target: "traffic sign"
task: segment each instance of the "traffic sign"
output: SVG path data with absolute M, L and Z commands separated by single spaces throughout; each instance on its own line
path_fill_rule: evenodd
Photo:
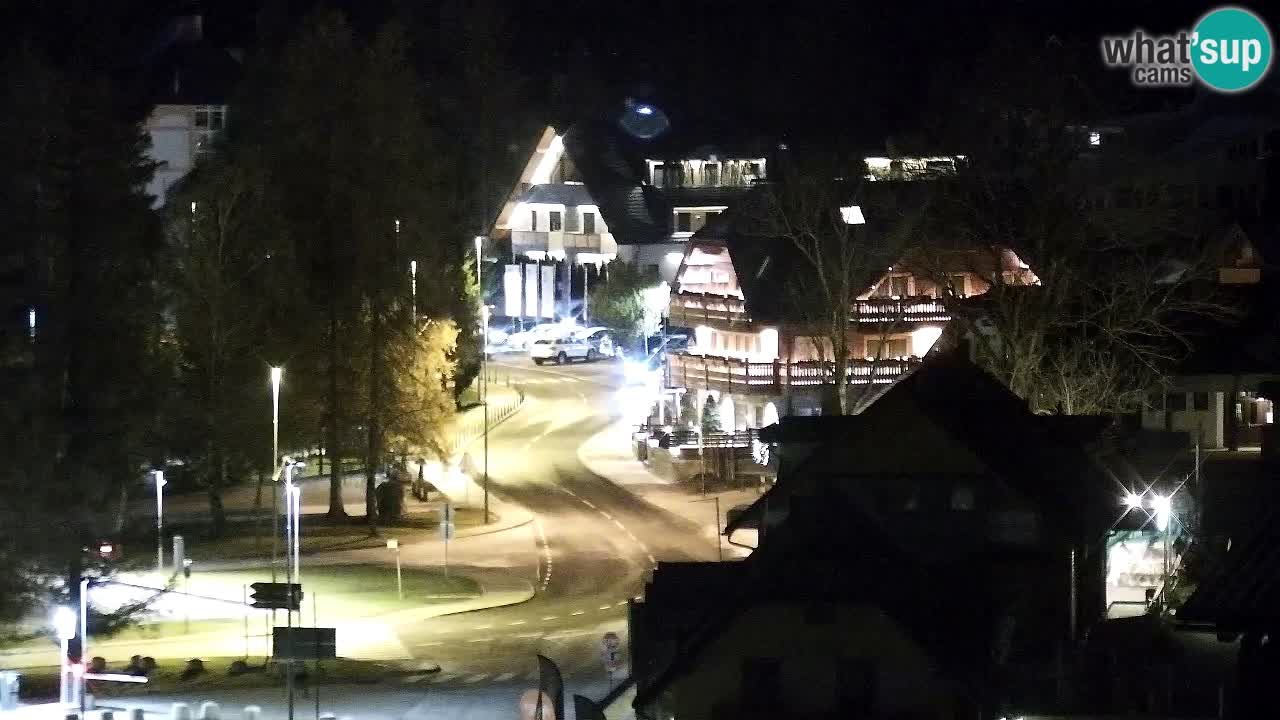
M 336 632 L 334 628 L 281 627 L 273 627 L 273 656 L 279 659 L 323 660 L 336 658 Z
M 260 609 L 276 609 L 299 610 L 303 594 L 301 584 L 259 582 L 250 584 L 253 592 L 252 601 L 252 607 Z

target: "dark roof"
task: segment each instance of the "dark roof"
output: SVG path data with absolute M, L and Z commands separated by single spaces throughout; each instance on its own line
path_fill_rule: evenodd
M 997 567 L 1007 567 L 1013 556 L 985 555 L 937 565 L 907 554 L 899 544 L 873 524 L 866 523 L 849 500 L 830 488 L 817 498 L 797 498 L 787 523 L 745 561 L 727 564 L 738 585 L 733 591 L 700 596 L 703 620 L 654 679 L 638 687 L 635 706 L 640 709 L 698 661 L 703 649 L 730 628 L 738 617 L 754 606 L 769 603 L 800 603 L 815 606 L 870 604 L 884 611 L 953 676 L 966 679 L 981 671 L 977 658 L 988 657 L 993 625 L 1002 609 L 1002 600 L 986 592 L 996 586 L 982 580 L 998 575 Z M 938 587 L 967 587 L 968 592 L 940 593 Z M 828 522 L 833 511 L 848 521 L 836 524 Z
M 1116 499 L 1124 486 L 1087 448 L 1111 422 L 1107 418 L 1042 416 L 1032 413 L 1025 403 L 994 377 L 956 353 L 930 356 L 921 366 L 908 373 L 863 412 L 853 416 L 825 417 L 784 417 L 778 425 L 761 432 L 767 442 L 827 442 L 838 445 L 843 437 L 875 431 L 882 412 L 894 411 L 902 405 L 893 401 L 903 397 L 980 458 L 1004 483 L 1036 504 L 1058 531 L 1074 538 L 1094 536 L 1115 521 Z M 744 520 L 761 512 L 770 495 L 790 493 L 791 484 L 782 477 L 774 488 L 726 527 L 726 533 L 743 526 Z M 983 408 L 981 421 L 974 421 L 973 408 Z M 804 464 L 793 472 L 805 473 Z
M 572 126 L 565 135 L 564 141 L 566 149 L 617 242 L 625 245 L 669 242 L 673 227 L 672 208 L 678 206 L 732 205 L 746 193 L 746 188 L 715 187 L 711 188 L 657 188 L 647 183 L 644 161 L 655 148 L 626 136 L 612 123 L 597 121 L 583 121 Z
M 640 160 L 626 146 L 616 129 L 606 122 L 580 122 L 569 129 L 564 140 L 566 150 L 585 182 L 614 238 L 621 244 L 638 244 L 668 241 L 671 230 L 670 207 L 665 206 L 655 189 L 642 184 L 643 173 Z
M 1195 624 L 1214 624 L 1223 630 L 1242 631 L 1262 629 L 1273 630 L 1280 628 L 1280 509 L 1273 504 L 1252 536 L 1235 545 L 1218 571 L 1204 578 L 1176 614 L 1180 622 Z
M 1194 318 L 1195 323 L 1185 328 L 1193 343 L 1191 352 L 1180 365 L 1179 372 L 1185 375 L 1216 374 L 1280 374 L 1280 283 L 1272 281 L 1249 285 L 1226 286 L 1218 289 L 1226 302 L 1244 310 L 1237 318 Z
M 596 204 L 585 185 L 577 183 L 550 183 L 531 186 L 518 197 L 517 202 L 556 204 L 562 204 L 568 206 L 592 205 Z
M 153 104 L 194 105 L 227 104 L 231 101 L 242 72 L 241 65 L 227 49 L 219 48 L 202 40 L 173 44 L 156 55 L 149 64 L 146 72 L 148 100 Z

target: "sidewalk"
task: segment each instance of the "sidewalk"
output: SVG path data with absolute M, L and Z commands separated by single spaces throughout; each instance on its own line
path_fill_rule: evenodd
M 734 507 L 748 505 L 760 497 L 756 489 L 738 489 L 710 492 L 703 496 L 694 489 L 659 476 L 634 457 L 631 447 L 631 429 L 625 422 L 618 422 L 591 437 L 578 448 L 579 460 L 592 472 L 611 481 L 657 507 L 685 519 L 701 528 L 700 534 L 711 544 L 716 542 L 717 528 L 723 528 L 728 511 Z M 725 540 L 720 540 L 725 558 L 741 558 L 751 554 L 746 549 L 731 545 Z M 716 517 L 714 499 L 718 499 L 720 516 Z

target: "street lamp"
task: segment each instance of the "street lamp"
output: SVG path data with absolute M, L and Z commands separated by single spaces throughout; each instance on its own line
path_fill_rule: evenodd
M 286 560 L 286 566 L 289 578 L 286 582 L 297 583 L 300 577 L 298 541 L 300 537 L 299 529 L 300 521 L 300 488 L 293 483 L 293 476 L 295 469 L 305 468 L 305 463 L 288 458 L 284 458 L 284 464 L 286 503 L 286 536 L 287 540 L 286 557 L 292 556 L 292 565 Z M 288 544 L 292 544 L 292 551 L 289 550 Z
M 477 235 L 474 239 L 476 262 L 476 272 L 482 324 L 482 361 L 480 391 L 483 408 L 483 452 L 484 456 L 482 485 L 483 495 L 484 523 L 488 524 L 489 519 L 488 458 L 488 443 L 489 421 L 487 398 L 487 370 L 488 348 L 487 338 L 488 324 L 488 308 L 484 301 L 484 289 L 482 279 L 481 254 L 484 236 Z
M 279 467 L 278 437 L 279 417 L 279 395 L 283 371 L 283 367 L 270 367 L 270 380 L 272 387 L 272 457 L 270 467 L 273 468 L 273 483 L 278 482 L 278 474 L 274 472 L 275 468 Z M 276 569 L 278 550 L 278 494 L 273 487 L 272 498 L 272 542 L 271 579 L 274 584 L 276 578 Z
M 413 319 L 414 326 L 416 329 L 418 320 L 417 317 L 416 292 L 416 284 L 417 264 L 416 260 L 410 260 L 411 288 Z
M 60 661 L 60 703 L 64 706 L 69 703 L 68 668 L 69 640 L 76 635 L 77 615 L 71 608 L 64 606 L 58 606 L 54 611 L 52 617 L 52 624 L 60 643 L 61 652 Z
M 156 490 L 156 505 L 157 509 L 156 516 L 157 546 L 157 574 L 163 576 L 164 541 L 163 528 L 163 487 L 167 484 L 162 470 L 153 470 L 152 473 L 154 478 Z
M 1161 598 L 1163 605 L 1167 607 L 1168 599 L 1168 588 L 1170 568 L 1170 530 L 1171 508 L 1171 496 L 1154 495 L 1151 502 L 1151 508 L 1155 513 L 1156 527 L 1161 532 L 1163 540 L 1163 565 Z
M 1129 511 L 1137 509 L 1141 507 L 1141 497 L 1130 490 L 1125 496 L 1123 500 L 1124 504 Z

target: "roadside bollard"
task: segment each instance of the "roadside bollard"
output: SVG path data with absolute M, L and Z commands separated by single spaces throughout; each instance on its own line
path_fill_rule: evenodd
M 336 715 L 331 712 L 324 712 L 319 715 L 319 720 L 336 720 Z
M 205 701 L 200 706 L 199 712 L 198 716 L 199 720 L 220 720 L 220 707 L 218 703 L 211 701 Z
M 101 713 L 101 720 L 114 720 L 114 712 L 110 710 L 103 710 Z
M 180 702 L 176 702 L 171 705 L 170 716 L 170 720 L 192 720 L 191 708 L 189 704 Z
M 84 694 L 84 706 L 85 710 L 96 710 L 96 697 L 92 694 Z
M 260 720 L 261 712 L 261 707 L 256 705 L 249 705 L 244 708 L 242 716 L 243 720 Z
M 132 708 L 129 712 L 129 720 L 145 720 L 145 714 L 143 708 Z

